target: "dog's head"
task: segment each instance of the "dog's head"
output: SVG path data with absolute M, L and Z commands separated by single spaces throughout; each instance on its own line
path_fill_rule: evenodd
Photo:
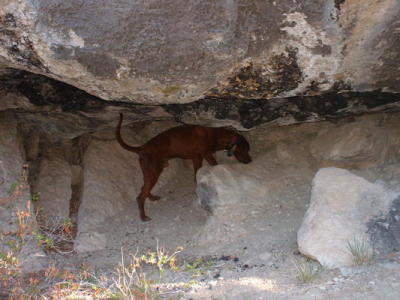
M 227 155 L 230 156 L 234 155 L 235 157 L 239 162 L 247 164 L 251 162 L 252 160 L 249 154 L 250 146 L 247 140 L 242 136 L 236 133 L 235 138 L 233 143 L 227 146 L 226 151 L 227 149 Z

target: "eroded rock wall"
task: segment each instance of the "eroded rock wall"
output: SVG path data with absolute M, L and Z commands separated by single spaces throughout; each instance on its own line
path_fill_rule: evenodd
M 26 273 L 42 270 L 46 267 L 47 261 L 45 254 L 38 246 L 35 234 L 38 228 L 35 216 L 35 211 L 31 201 L 31 194 L 28 182 L 28 167 L 25 163 L 25 155 L 21 137 L 14 114 L 1 112 L 0 115 L 0 252 L 4 255 L 11 253 L 18 259 L 21 264 L 22 271 Z
M 399 171 L 398 164 L 400 157 L 399 123 L 398 114 L 378 114 L 332 122 L 327 122 L 284 127 L 266 127 L 250 131 L 248 135 L 252 149 L 253 162 L 248 165 L 237 164 L 202 168 L 199 173 L 196 192 L 201 206 L 210 212 L 210 216 L 198 237 L 200 245 L 207 245 L 216 251 L 226 244 L 234 245 L 235 241 L 244 239 L 256 222 L 256 217 L 260 211 L 277 211 L 278 216 L 295 222 L 295 231 L 302 226 L 299 238 L 300 250 L 328 266 L 344 266 L 352 263 L 350 254 L 339 254 L 347 249 L 347 242 L 355 238 L 363 239 L 367 237 L 369 244 L 368 223 L 375 218 L 386 213 L 397 192 L 399 192 L 397 175 Z M 315 174 L 324 173 L 318 170 L 327 166 L 338 167 L 343 176 L 327 176 L 322 179 L 316 176 L 312 185 Z M 303 226 L 301 217 L 280 214 L 288 207 L 292 210 L 305 212 L 311 197 L 312 198 Z M 346 219 L 347 225 L 343 226 L 342 217 Z M 276 218 L 269 213 L 271 219 Z M 221 156 L 218 160 L 224 162 Z M 349 228 L 344 232 L 343 227 Z M 375 246 L 368 244 L 371 248 Z

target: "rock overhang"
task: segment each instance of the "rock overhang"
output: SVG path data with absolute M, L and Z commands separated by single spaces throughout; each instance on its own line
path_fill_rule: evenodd
M 209 126 L 230 126 L 240 130 L 249 130 L 264 124 L 285 125 L 328 120 L 332 120 L 374 112 L 392 112 L 400 110 L 400 94 L 379 91 L 359 92 L 340 90 L 340 86 L 328 92 L 314 95 L 305 95 L 282 98 L 264 99 L 241 98 L 227 95 L 221 96 L 208 96 L 190 103 L 180 104 L 146 105 L 120 101 L 106 101 L 68 84 L 40 75 L 16 69 L 6 69 L 2 74 L 0 89 L 2 93 L 2 99 L 1 110 L 11 110 L 16 112 L 20 121 L 44 133 L 50 134 L 57 139 L 70 139 L 86 133 L 102 129 L 115 127 L 120 112 L 126 114 L 128 122 L 173 120 L 179 123 L 204 125 Z
M 288 0 L 280 1 L 193 1 L 112 2 L 100 7 L 96 1 L 23 0 L 19 1 L 8 0 L 0 10 L 1 37 L 0 48 L 0 59 L 9 67 L 26 70 L 65 82 L 101 99 L 149 105 L 186 104 L 205 98 L 276 99 L 325 93 L 337 88 L 357 92 L 377 90 L 399 92 L 398 82 L 399 74 L 397 19 L 400 9 L 400 4 L 395 1 L 375 1 L 369 8 L 361 1 L 318 1 L 294 3 Z

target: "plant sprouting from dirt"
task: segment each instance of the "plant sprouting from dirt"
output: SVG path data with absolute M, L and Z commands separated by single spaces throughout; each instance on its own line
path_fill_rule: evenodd
M 308 258 L 300 258 L 302 259 L 298 259 L 295 261 L 296 273 L 296 277 L 301 283 L 305 283 L 310 282 L 316 279 L 320 274 L 323 270 L 323 267 L 319 264 L 312 260 Z
M 152 287 L 153 282 L 147 279 L 146 280 L 146 275 L 142 270 L 142 259 L 135 254 L 131 254 L 131 258 L 129 264 L 125 264 L 124 254 L 121 248 L 121 262 L 116 271 L 117 276 L 114 280 L 115 285 L 122 299 L 138 299 L 149 300 L 155 298 L 156 292 Z
M 39 226 L 39 231 L 35 233 L 36 238 L 38 245 L 42 247 L 47 251 L 51 250 L 57 252 L 61 254 L 71 253 L 73 250 L 74 228 L 74 224 L 70 218 L 64 218 L 43 216 L 39 211 L 36 218 Z
M 374 253 L 367 239 L 354 237 L 353 239 L 348 241 L 347 244 L 347 249 L 351 255 L 354 265 L 359 265 L 368 264 L 372 262 L 374 258 Z
M 40 192 L 35 192 L 37 193 L 33 193 L 31 196 L 31 201 L 34 202 L 38 202 L 40 199 Z
M 177 254 L 181 252 L 183 249 L 182 247 L 178 247 L 174 253 L 170 254 L 163 248 L 159 246 L 158 240 L 157 239 L 156 251 L 150 251 L 146 254 L 141 256 L 141 259 L 144 263 L 157 266 L 158 269 L 160 273 L 160 277 L 165 271 L 165 266 L 167 266 L 168 265 L 171 269 L 175 271 L 179 270 L 178 266 L 177 265 L 177 257 L 176 259 Z
M 205 274 L 209 268 L 213 266 L 213 262 L 202 257 L 198 257 L 191 263 L 186 263 L 184 269 L 186 271 L 190 272 L 193 279 L 194 278 L 199 277 Z

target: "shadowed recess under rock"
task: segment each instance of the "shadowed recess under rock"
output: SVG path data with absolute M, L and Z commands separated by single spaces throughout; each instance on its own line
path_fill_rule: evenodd
M 395 252 L 400 251 L 400 196 L 395 200 L 394 200 L 389 211 L 386 216 L 372 220 L 368 224 L 368 232 L 370 236 L 373 246 L 378 252 L 380 254 L 389 254 Z
M 186 104 L 170 104 L 157 106 L 136 104 L 122 101 L 106 101 L 68 84 L 40 75 L 13 69 L 8 69 L 0 74 L 0 91 L 25 97 L 35 108 L 36 113 L 43 111 L 49 116 L 55 113 L 72 113 L 82 120 L 94 119 L 97 124 L 112 125 L 101 115 L 107 109 L 124 110 L 134 114 L 130 116 L 130 121 L 157 120 L 172 119 L 182 123 L 218 126 L 225 126 L 229 125 L 241 129 L 250 129 L 262 124 L 274 122 L 280 125 L 286 125 L 298 123 L 333 119 L 377 111 L 400 111 L 400 94 L 377 91 L 365 92 L 340 92 L 339 87 L 329 92 L 319 95 L 269 99 L 244 99 L 230 96 L 216 97 L 208 97 Z M 17 112 L 30 114 L 31 110 L 22 107 L 14 108 Z M 6 98 L 4 106 L 7 110 L 7 96 Z

